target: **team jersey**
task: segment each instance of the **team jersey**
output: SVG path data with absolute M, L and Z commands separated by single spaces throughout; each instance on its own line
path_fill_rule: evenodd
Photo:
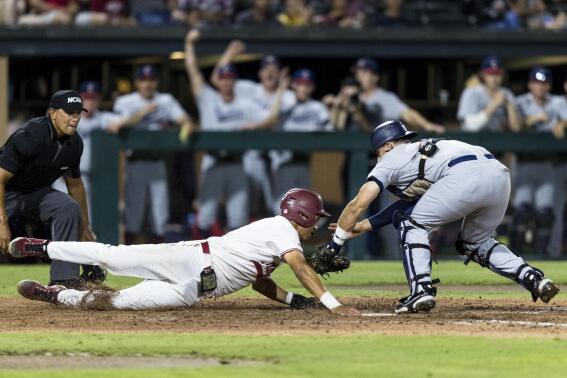
M 367 96 L 360 95 L 361 102 L 364 104 L 365 111 L 368 121 L 371 125 L 377 125 L 387 120 L 399 120 L 408 107 L 405 103 L 401 101 L 397 95 L 378 87 L 371 95 Z
M 382 158 L 378 160 L 376 165 L 367 177 L 367 181 L 373 181 L 377 183 L 381 190 L 387 189 L 396 195 L 403 196 L 401 192 L 417 179 L 421 155 L 419 152 L 420 145 L 425 141 L 410 143 L 403 143 L 396 146 Z M 443 178 L 450 168 L 449 164 L 453 159 L 468 155 L 474 155 L 480 160 L 486 159 L 490 152 L 483 147 L 471 145 L 463 142 L 452 140 L 441 140 L 436 143 L 438 150 L 434 155 L 426 160 L 425 165 L 425 179 L 433 183 Z
M 303 102 L 298 102 L 283 115 L 281 126 L 281 131 L 306 132 L 327 131 L 331 131 L 331 125 L 329 121 L 329 112 L 325 105 L 319 101 L 310 99 Z M 271 151 L 270 156 L 272 160 L 272 167 L 274 170 L 293 159 L 293 153 L 290 151 Z
M 257 123 L 263 120 L 261 113 L 262 109 L 253 101 L 245 96 L 235 94 L 232 101 L 226 102 L 218 92 L 208 85 L 204 85 L 200 95 L 197 98 L 197 104 L 200 115 L 200 122 L 201 130 L 212 131 L 233 131 L 242 130 L 246 125 Z M 204 171 L 214 166 L 217 160 L 212 154 L 204 154 L 200 168 Z M 219 154 L 224 154 L 224 151 L 220 151 Z
M 215 296 L 222 296 L 236 291 L 254 282 L 260 278 L 266 278 L 270 276 L 271 272 L 279 266 L 285 254 L 294 250 L 303 253 L 298 233 L 287 219 L 281 216 L 276 216 L 257 221 L 228 233 L 221 237 L 212 237 L 208 239 L 213 265 L 219 284 Z
M 138 129 L 150 130 L 154 131 L 163 129 L 171 122 L 175 122 L 183 117 L 187 117 L 186 113 L 177 100 L 172 95 L 163 93 L 156 92 L 152 99 L 146 99 L 137 92 L 117 97 L 114 107 L 114 112 L 126 117 L 131 117 L 145 107 L 151 104 L 158 104 L 157 110 L 146 115 L 142 119 L 135 127 Z
M 539 122 L 533 125 L 532 129 L 539 132 L 550 132 L 557 123 L 562 120 L 567 120 L 567 110 L 564 106 L 564 101 L 562 96 L 548 95 L 545 104 L 542 106 L 537 103 L 531 93 L 527 93 L 518 97 L 517 100 L 519 110 L 522 117 L 525 118 L 543 113 L 547 114 L 548 118 L 548 122 Z
M 89 173 L 91 169 L 91 135 L 94 130 L 101 129 L 105 129 L 114 122 L 120 121 L 123 117 L 113 112 L 101 111 L 96 111 L 88 117 L 82 117 L 79 124 L 77 131 L 83 139 L 84 146 L 83 153 L 80 164 L 80 170 L 84 173 Z
M 462 128 L 466 130 L 466 127 L 464 121 L 467 116 L 478 114 L 487 107 L 491 100 L 489 95 L 483 85 L 479 85 L 467 88 L 462 93 L 459 102 L 457 118 L 462 124 Z M 495 131 L 502 131 L 506 129 L 508 123 L 506 106 L 502 105 L 496 109 L 486 123 L 481 129 Z M 506 88 L 501 88 L 508 102 L 514 106 L 517 107 L 515 98 L 512 92 Z
M 275 93 L 268 93 L 262 85 L 261 83 L 257 83 L 249 80 L 237 80 L 235 84 L 235 97 L 247 98 L 253 101 L 261 109 L 259 115 L 260 119 L 268 117 L 275 98 Z M 290 110 L 296 103 L 295 95 L 289 90 L 287 90 L 282 94 L 280 108 L 280 114 L 284 114 Z

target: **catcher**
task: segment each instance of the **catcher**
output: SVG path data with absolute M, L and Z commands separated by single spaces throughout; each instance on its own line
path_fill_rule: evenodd
M 324 209 L 322 198 L 318 193 L 305 189 L 292 189 L 285 194 L 280 203 L 281 215 L 260 220 L 235 230 L 221 237 L 213 237 L 203 240 L 166 244 L 115 246 L 91 242 L 51 242 L 43 239 L 17 238 L 10 242 L 9 253 L 14 257 L 47 256 L 55 260 L 106 267 L 111 274 L 143 278 L 142 282 L 132 287 L 116 292 L 97 290 L 74 290 L 59 286 L 45 286 L 35 281 L 25 280 L 18 283 L 17 288 L 19 293 L 26 298 L 60 305 L 90 309 L 152 309 L 190 306 L 207 297 L 220 297 L 234 292 L 250 284 L 258 292 L 271 299 L 288 305 L 294 308 L 306 308 L 316 306 L 316 298 L 334 314 L 347 315 L 360 314 L 356 309 L 343 305 L 326 289 L 313 269 L 304 258 L 301 241 L 309 239 L 317 229 L 318 219 L 330 216 Z M 269 276 L 283 261 L 289 265 L 300 282 L 315 298 L 309 298 L 281 289 Z
M 492 235 L 504 216 L 510 195 L 510 177 L 508 169 L 484 148 L 452 140 L 422 140 L 413 143 L 409 141 L 417 134 L 408 130 L 400 121 L 388 121 L 375 128 L 371 136 L 371 144 L 378 158 L 378 162 L 357 195 L 345 208 L 338 221 L 333 238 L 321 253 L 327 255 L 336 255 L 346 240 L 363 232 L 372 231 L 384 224 L 381 219 L 385 213 L 378 214 L 361 222 L 356 221 L 375 198 L 386 189 L 404 199 L 418 199 L 415 203 L 395 203 L 390 220 L 400 233 L 403 263 L 411 294 L 400 300 L 395 313 L 427 311 L 435 307 L 436 281 L 431 278 L 431 253 L 429 245 L 428 232 L 435 228 L 456 220 L 464 219 L 456 245 L 457 251 L 466 257 L 465 264 L 472 261 L 516 282 L 530 292 L 534 301 L 539 299 L 547 304 L 559 291 L 559 287 L 540 270 L 528 264 L 517 254 L 493 239 Z M 427 183 L 416 196 L 416 182 Z

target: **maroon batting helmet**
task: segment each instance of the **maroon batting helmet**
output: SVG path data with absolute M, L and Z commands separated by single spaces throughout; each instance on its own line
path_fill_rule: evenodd
M 322 197 L 317 193 L 307 189 L 295 188 L 288 191 L 282 198 L 280 202 L 280 214 L 289 220 L 291 220 L 304 227 L 312 227 L 317 221 L 316 216 L 328 217 L 331 215 L 325 211 Z

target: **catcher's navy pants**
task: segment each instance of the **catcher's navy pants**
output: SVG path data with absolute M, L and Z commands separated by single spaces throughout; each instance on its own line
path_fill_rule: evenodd
M 67 194 L 61 192 L 48 187 L 29 193 L 24 193 L 11 191 L 7 191 L 5 195 L 5 206 L 8 218 L 13 233 L 13 222 L 18 218 L 23 217 L 29 219 L 40 220 L 42 223 L 50 223 L 51 239 L 61 241 L 78 241 L 80 237 L 81 214 L 80 207 L 76 201 Z M 50 280 L 70 280 L 79 278 L 80 267 L 78 264 L 61 261 L 53 261 L 51 265 L 50 274 Z

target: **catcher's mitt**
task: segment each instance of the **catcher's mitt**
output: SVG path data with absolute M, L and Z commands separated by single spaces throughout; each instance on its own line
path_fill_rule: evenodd
M 349 268 L 350 266 L 350 260 L 345 256 L 338 254 L 338 251 L 330 248 L 329 245 L 323 245 L 318 248 L 318 251 L 311 254 L 306 260 L 313 268 L 315 272 L 323 276 L 327 275 L 330 273 L 338 273 Z

